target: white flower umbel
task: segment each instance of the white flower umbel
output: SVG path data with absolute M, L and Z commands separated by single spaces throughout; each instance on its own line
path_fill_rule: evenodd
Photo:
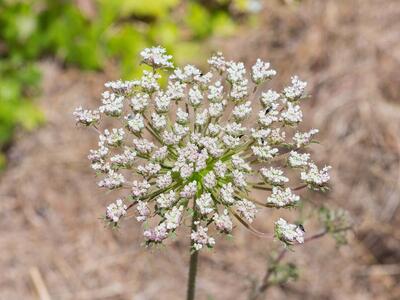
M 277 238 L 287 245 L 292 245 L 298 243 L 304 243 L 304 231 L 297 225 L 288 223 L 287 221 L 281 218 L 279 220 L 275 222 L 275 237 Z
M 114 223 L 118 223 L 118 222 L 122 216 L 123 217 L 127 212 L 127 207 L 123 202 L 123 200 L 119 199 L 117 199 L 116 202 L 109 205 L 106 210 L 106 219 Z
M 274 69 L 269 69 L 270 67 L 270 63 L 268 62 L 263 62 L 261 59 L 257 59 L 256 63 L 252 66 L 252 79 L 254 83 L 259 84 L 266 80 L 271 78 L 277 74 L 277 73 Z
M 299 153 L 295 151 L 291 151 L 288 160 L 288 162 L 290 166 L 295 168 L 298 167 L 304 167 L 308 165 L 308 161 L 310 158 L 310 154 L 308 153 Z
M 272 185 L 282 185 L 288 182 L 289 180 L 285 175 L 284 177 L 284 173 L 282 170 L 271 167 L 269 168 L 261 168 L 260 171 L 262 175 L 267 182 Z
M 195 224 L 197 226 L 196 230 L 191 232 L 191 238 L 194 243 L 193 244 L 194 249 L 198 251 L 199 250 L 203 248 L 205 246 L 211 248 L 215 245 L 215 241 L 214 238 L 210 237 L 208 234 L 208 228 L 206 227 L 201 226 L 199 221 L 196 221 Z
M 268 89 L 255 91 L 278 73 L 268 63 L 259 59 L 249 72 L 242 62 L 227 61 L 220 52 L 209 58 L 210 71 L 200 69 L 190 64 L 179 69 L 173 66 L 173 59 L 162 47 L 154 47 L 141 51 L 142 61 L 146 66 L 141 77 L 131 81 L 116 81 L 106 83 L 98 109 L 86 110 L 80 107 L 73 113 L 78 124 L 92 127 L 100 134 L 98 147 L 89 153 L 90 164 L 100 177 L 99 186 L 125 195 L 106 209 L 106 219 L 116 226 L 131 208 L 137 220 L 146 224 L 144 236 L 147 245 L 161 243 L 188 224 L 187 219 L 192 218 L 194 222 L 191 232 L 193 250 L 214 246 L 216 240 L 208 235 L 213 230 L 230 235 L 236 221 L 256 233 L 251 224 L 261 206 L 268 209 L 294 207 L 301 200 L 294 192 L 304 187 L 321 190 L 327 188 L 329 166 L 319 170 L 304 149 L 310 145 L 317 129 L 302 133 L 296 129 L 303 119 L 301 104 L 307 99 L 305 91 L 306 83 L 293 76 L 290 85 L 279 92 Z M 277 236 L 287 243 L 301 242 L 303 235 L 296 226 L 279 220 L 276 224 Z M 120 125 L 113 129 L 104 128 L 102 121 L 107 117 L 115 118 L 114 122 L 104 123 Z M 264 195 L 251 192 L 258 188 Z M 168 76 L 161 81 L 161 76 L 169 72 Z
M 326 166 L 320 170 L 318 168 L 314 163 L 309 163 L 308 166 L 308 170 L 306 171 L 301 172 L 301 179 L 304 181 L 313 188 L 315 189 L 324 188 L 326 183 L 330 180 L 329 171 L 331 168 L 331 166 Z
M 231 232 L 233 228 L 233 224 L 231 219 L 229 216 L 228 210 L 226 208 L 223 213 L 224 214 L 214 214 L 213 218 L 217 230 L 223 233 L 229 233 Z
M 172 59 L 172 56 L 166 54 L 166 50 L 159 46 L 157 47 L 147 48 L 143 50 L 140 54 L 143 58 L 143 62 L 155 68 L 172 68 L 173 66 L 172 62 L 169 61 Z
M 290 101 L 298 100 L 302 97 L 304 96 L 305 89 L 307 85 L 307 83 L 300 80 L 299 80 L 298 76 L 292 76 L 291 81 L 292 85 L 287 87 L 283 89 L 283 95 Z
M 91 111 L 93 110 L 86 110 L 81 107 L 77 107 L 79 108 L 76 108 L 73 114 L 75 116 L 77 124 L 78 123 L 80 123 L 87 126 L 97 123 L 99 121 L 100 117 L 99 111 L 97 110 Z
M 138 214 L 137 218 L 136 216 L 137 221 L 142 222 L 146 221 L 148 217 L 150 214 L 150 210 L 146 202 L 140 201 L 139 200 L 136 207 Z
M 200 214 L 205 215 L 206 215 L 214 211 L 213 203 L 214 203 L 210 193 L 204 193 L 196 200 L 196 204 L 199 209 Z
M 267 199 L 267 204 L 271 206 L 279 208 L 283 207 L 287 207 L 295 205 L 299 200 L 300 202 L 300 197 L 297 195 L 293 194 L 290 188 L 282 189 L 284 188 L 277 187 L 273 187 L 272 192 L 272 193 Z
M 298 132 L 296 132 L 293 138 L 293 140 L 298 148 L 310 144 L 312 140 L 312 137 L 318 133 L 320 131 L 317 129 L 311 129 L 310 131 L 302 133 Z

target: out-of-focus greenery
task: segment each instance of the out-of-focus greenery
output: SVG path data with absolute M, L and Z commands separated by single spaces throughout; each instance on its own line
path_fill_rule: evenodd
M 127 79 L 136 75 L 142 70 L 133 70 L 130 66 L 138 64 L 138 52 L 146 46 L 160 44 L 176 57 L 177 63 L 199 60 L 204 48 L 201 41 L 210 36 L 228 35 L 234 32 L 238 20 L 249 11 L 254 0 L 211 0 L 195 1 L 173 0 L 91 0 L 79 1 L 57 0 L 0 0 L 0 150 L 6 146 L 12 137 L 15 128 L 19 126 L 29 130 L 33 129 L 44 121 L 43 116 L 31 100 L 39 93 L 40 73 L 36 65 L 37 60 L 44 56 L 54 56 L 64 64 L 73 65 L 89 70 L 101 70 L 109 59 L 115 60 L 120 67 L 122 75 Z M 79 2 L 88 4 L 90 12 L 77 5 Z M 4 158 L 0 158 L 0 166 Z

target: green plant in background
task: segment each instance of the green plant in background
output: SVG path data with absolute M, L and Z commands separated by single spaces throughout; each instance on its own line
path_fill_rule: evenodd
M 40 72 L 36 64 L 42 56 L 54 56 L 66 65 L 74 65 L 87 70 L 101 70 L 108 59 L 114 59 L 118 64 L 123 77 L 131 78 L 140 74 L 141 68 L 133 69 L 129 66 L 138 64 L 138 52 L 145 47 L 156 44 L 162 44 L 175 56 L 177 63 L 196 62 L 207 52 L 201 41 L 210 36 L 222 36 L 234 33 L 237 23 L 243 20 L 242 16 L 249 13 L 255 0 L 220 0 L 198 1 L 166 0 L 143 1 L 139 0 L 98 0 L 88 1 L 93 7 L 93 15 L 84 12 L 74 1 L 50 0 L 0 0 L 0 153 L 9 145 L 17 126 L 31 131 L 44 121 L 43 115 L 31 99 L 38 95 L 40 82 Z M 5 159 L 0 155 L 0 167 Z
M 31 6 L 26 3 L 9 4 L 1 2 L 0 17 L 0 149 L 4 149 L 8 144 L 12 137 L 15 127 L 20 126 L 29 130 L 33 129 L 43 121 L 43 116 L 34 104 L 29 99 L 38 93 L 38 84 L 40 80 L 40 72 L 32 61 L 37 57 L 40 51 L 38 27 L 37 18 Z M 4 155 L 0 152 L 0 168 L 4 168 L 5 162 Z

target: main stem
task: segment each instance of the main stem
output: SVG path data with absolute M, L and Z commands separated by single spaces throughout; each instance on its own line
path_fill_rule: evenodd
M 191 253 L 190 260 L 189 274 L 187 292 L 187 300 L 194 300 L 195 298 L 195 284 L 197 271 L 198 257 L 198 251 L 195 251 Z

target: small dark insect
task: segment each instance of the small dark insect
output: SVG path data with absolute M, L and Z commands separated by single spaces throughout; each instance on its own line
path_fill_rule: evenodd
M 263 146 L 265 142 L 264 138 L 260 138 L 262 144 Z
M 271 111 L 272 107 L 270 107 L 266 109 L 265 114 L 265 115 L 269 113 Z
M 305 229 L 303 225 L 301 224 L 299 224 L 298 227 L 299 228 L 304 232 L 305 232 Z
M 237 137 L 241 138 L 245 135 L 243 134 L 242 134 Z

